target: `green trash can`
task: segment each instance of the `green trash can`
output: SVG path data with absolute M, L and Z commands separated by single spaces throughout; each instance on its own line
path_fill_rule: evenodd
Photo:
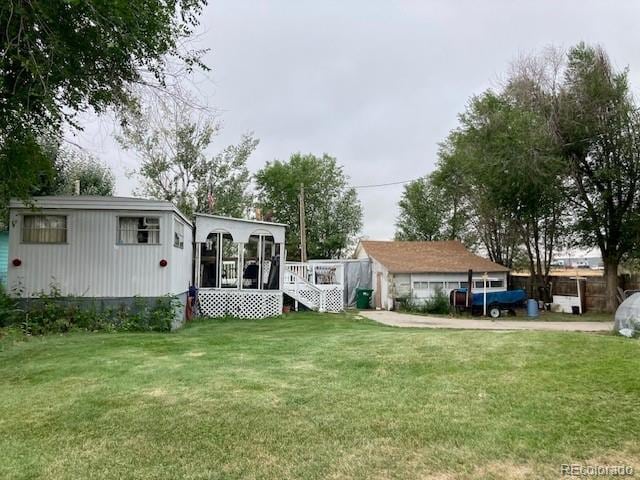
M 359 309 L 369 309 L 371 304 L 371 300 L 373 295 L 373 289 L 365 289 L 357 288 L 356 291 L 356 307 Z

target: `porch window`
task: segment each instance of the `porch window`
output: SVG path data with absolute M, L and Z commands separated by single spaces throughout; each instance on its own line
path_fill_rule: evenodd
M 247 243 L 244 244 L 244 250 L 243 255 L 244 263 L 243 267 L 242 284 L 242 289 L 258 289 L 259 287 L 261 272 L 263 265 L 261 265 L 259 260 L 261 247 L 260 237 L 257 235 L 251 235 Z
M 279 272 L 277 262 L 279 247 L 274 241 L 273 237 L 269 235 L 254 234 L 250 236 L 248 242 L 244 244 L 243 256 L 242 285 L 242 289 L 262 289 L 267 290 L 274 289 L 278 289 Z
M 413 282 L 413 288 L 416 290 L 425 290 L 429 289 L 429 282 L 427 281 L 415 281 L 417 282 Z
M 54 244 L 67 242 L 67 216 L 61 215 L 24 215 L 22 225 L 22 239 L 23 243 Z
M 262 267 L 261 274 L 262 288 L 266 290 L 277 290 L 279 287 L 280 263 L 280 245 L 275 242 L 273 236 L 267 235 L 268 236 L 261 235 L 261 261 Z
M 238 284 L 238 280 L 239 260 L 238 256 L 239 252 L 238 244 L 235 243 L 231 235 L 226 233 L 222 235 L 221 247 L 222 257 L 221 288 L 237 288 Z
M 199 286 L 206 288 L 238 288 L 244 290 L 278 290 L 280 286 L 279 282 L 280 272 L 280 245 L 276 243 L 273 236 L 256 233 L 250 236 L 247 242 L 235 242 L 231 234 L 220 232 L 214 232 L 209 234 L 206 241 L 200 245 Z
M 118 221 L 117 244 L 135 244 L 156 245 L 160 244 L 160 232 L 159 217 L 119 217 Z
M 489 282 L 490 284 L 488 285 L 492 288 L 501 288 L 505 285 L 504 284 L 503 280 L 493 280 Z
M 220 235 L 217 233 L 212 233 L 208 235 L 206 242 L 202 243 L 201 248 L 201 254 L 200 275 L 201 279 L 200 283 L 202 287 L 219 287 L 219 275 L 217 267 L 219 263 L 218 252 L 219 239 Z

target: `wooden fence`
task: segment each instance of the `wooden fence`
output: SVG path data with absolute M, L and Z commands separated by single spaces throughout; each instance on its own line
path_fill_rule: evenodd
M 584 288 L 583 292 L 586 311 L 604 311 L 606 308 L 606 284 L 603 276 L 588 276 L 584 282 Z M 577 289 L 576 280 L 566 276 L 551 276 L 551 293 L 557 295 L 577 295 Z M 540 298 L 539 292 L 533 292 L 529 276 L 510 276 L 509 283 L 510 289 L 516 289 L 521 288 L 525 290 L 530 298 Z M 640 274 L 627 274 L 619 276 L 618 280 L 620 288 L 624 290 L 640 290 Z

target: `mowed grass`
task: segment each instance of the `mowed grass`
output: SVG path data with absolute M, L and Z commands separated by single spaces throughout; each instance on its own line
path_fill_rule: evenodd
M 588 311 L 581 315 L 540 310 L 537 317 L 529 317 L 525 308 L 518 308 L 514 310 L 515 315 L 504 314 L 497 320 L 504 321 L 537 321 L 560 322 L 614 322 L 614 315 L 611 313 L 592 311 Z M 480 315 L 472 315 L 468 312 L 458 312 L 446 314 L 433 314 L 410 312 L 406 312 L 418 315 L 446 318 L 454 317 L 463 320 L 469 319 L 478 320 L 494 321 L 494 319 Z
M 349 315 L 327 315 L 306 313 L 259 321 L 233 320 L 203 320 L 172 334 L 75 334 L 0 342 L 0 478 L 89 479 L 309 479 L 332 478 L 384 479 L 431 478 L 560 478 L 560 463 L 628 464 L 640 471 L 640 342 L 608 335 L 544 332 L 490 332 L 389 328 Z

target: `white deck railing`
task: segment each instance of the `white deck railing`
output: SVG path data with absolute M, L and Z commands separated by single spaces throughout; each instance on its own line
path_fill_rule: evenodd
M 315 263 L 287 262 L 284 274 L 284 280 L 283 291 L 309 308 L 321 311 L 338 312 L 344 310 L 343 297 L 344 271 L 342 264 L 332 263 Z
M 287 262 L 286 265 L 287 270 L 304 279 L 314 285 L 344 285 L 344 265 L 340 263 L 316 262 L 311 261 L 306 263 L 298 262 Z

